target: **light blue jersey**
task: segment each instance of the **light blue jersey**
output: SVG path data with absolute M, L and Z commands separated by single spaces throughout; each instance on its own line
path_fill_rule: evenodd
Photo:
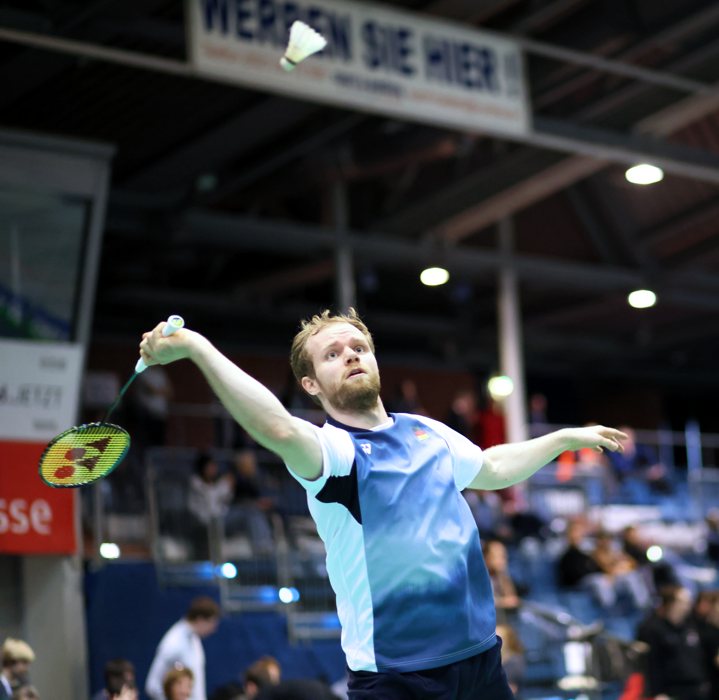
M 495 645 L 495 612 L 491 588 L 474 519 L 461 493 L 476 476 L 482 465 L 481 449 L 442 423 L 420 416 L 394 413 L 392 423 L 374 430 L 359 430 L 330 420 L 317 431 L 323 454 L 323 474 L 313 482 L 295 476 L 307 491 L 309 507 L 327 551 L 327 571 L 337 598 L 337 607 L 342 629 L 342 644 L 349 668 L 355 671 L 416 671 L 446 665 L 479 653 Z

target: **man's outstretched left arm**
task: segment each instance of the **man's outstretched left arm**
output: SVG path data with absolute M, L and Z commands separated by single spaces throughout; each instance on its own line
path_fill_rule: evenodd
M 502 489 L 525 480 L 564 451 L 573 451 L 585 448 L 591 448 L 601 453 L 604 449 L 615 452 L 623 450 L 622 440 L 628 437 L 619 430 L 602 426 L 593 426 L 578 428 L 565 428 L 528 441 L 494 446 L 483 451 L 484 461 L 482 468 L 468 488 L 487 490 Z

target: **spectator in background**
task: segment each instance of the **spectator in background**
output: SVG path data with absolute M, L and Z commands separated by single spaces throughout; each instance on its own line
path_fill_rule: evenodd
M 479 413 L 477 401 L 477 394 L 473 389 L 467 388 L 462 388 L 456 392 L 451 402 L 450 408 L 445 422 L 451 428 L 462 435 L 475 442 L 478 440 L 479 418 Z
M 672 565 L 663 559 L 651 563 L 647 555 L 647 551 L 650 545 L 642 539 L 637 526 L 629 525 L 622 530 L 621 543 L 623 552 L 635 562 L 639 571 L 643 573 L 646 582 L 652 589 L 656 590 L 669 585 L 679 585 L 680 581 Z
M 407 413 L 423 415 L 427 415 L 426 411 L 421 403 L 416 382 L 408 378 L 404 378 L 399 384 L 393 397 L 388 403 L 388 410 L 392 412 L 401 413 Z
M 35 655 L 31 647 L 24 641 L 7 637 L 1 648 L 2 668 L 0 675 L 0 700 L 10 699 L 15 689 L 28 684 L 29 668 L 35 659 Z
M 705 666 L 710 685 L 709 697 L 713 699 L 719 698 L 719 591 L 711 590 L 698 593 L 694 611 L 694 620 L 700 637 Z
M 483 552 L 492 587 L 497 614 L 497 619 L 502 622 L 514 619 L 521 604 L 521 600 L 515 583 L 509 574 L 507 549 L 503 543 L 497 540 L 485 540 L 483 547 Z
M 228 475 L 220 475 L 220 468 L 216 460 L 209 453 L 201 453 L 196 459 L 195 472 L 190 479 L 188 501 L 188 507 L 194 521 L 191 525 L 190 532 L 194 556 L 197 560 L 206 560 L 210 557 L 208 535 L 210 526 L 223 520 L 227 512 L 232 495 L 232 478 Z
M 719 509 L 711 509 L 705 517 L 705 523 L 707 527 L 706 542 L 706 555 L 715 565 L 719 564 Z
M 194 682 L 194 673 L 188 668 L 179 666 L 169 670 L 164 676 L 162 686 L 165 700 L 190 700 L 192 697 Z
M 541 393 L 534 393 L 529 397 L 528 413 L 529 433 L 532 438 L 541 436 L 551 431 L 551 428 L 548 423 L 547 414 L 547 400 L 545 395 Z
M 320 681 L 300 679 L 281 681 L 281 669 L 277 660 L 270 656 L 265 656 L 250 666 L 245 673 L 245 692 L 246 700 L 336 700 L 336 696 L 331 691 L 328 686 Z
M 138 692 L 134 683 L 129 683 L 115 682 L 108 688 L 106 697 L 110 700 L 138 700 Z
M 161 446 L 165 444 L 166 430 L 170 402 L 173 396 L 173 388 L 166 370 L 160 366 L 155 366 L 147 369 L 136 377 L 132 395 L 136 425 L 133 430 L 133 436 L 143 447 L 152 446 Z
M 647 644 L 649 648 L 645 663 L 646 692 L 649 697 L 662 696 L 676 700 L 709 700 L 709 686 L 698 631 L 689 618 L 692 602 L 689 590 L 680 586 L 669 586 L 660 590 L 660 602 L 656 609 L 639 624 L 637 639 Z
M 618 482 L 623 483 L 627 478 L 631 477 L 646 481 L 653 490 L 663 493 L 671 492 L 671 485 L 668 479 L 666 467 L 660 462 L 656 453 L 653 449 L 645 445 L 637 444 L 635 431 L 632 427 L 624 426 L 619 429 L 629 436 L 625 444 L 624 453 L 608 453 L 608 458 L 613 470 L 614 476 Z
M 503 643 L 501 652 L 502 664 L 506 674 L 513 693 L 517 694 L 524 678 L 526 667 L 526 662 L 524 648 L 515 629 L 511 626 L 506 624 L 501 624 L 497 626 L 497 634 L 502 639 Z
M 128 686 L 134 688 L 136 682 L 136 678 L 134 666 L 129 660 L 122 658 L 116 658 L 106 662 L 103 673 L 104 677 L 104 688 L 93 696 L 93 700 L 106 700 L 122 691 L 123 686 Z
M 594 549 L 592 555 L 603 573 L 609 578 L 615 593 L 626 592 L 637 609 L 642 610 L 650 604 L 650 593 L 647 583 L 638 569 L 636 561 L 615 546 L 612 536 L 606 532 L 599 532 L 596 536 Z
M 207 597 L 201 597 L 193 600 L 185 616 L 171 627 L 162 638 L 158 646 L 147 677 L 145 691 L 154 700 L 163 700 L 163 681 L 167 672 L 178 665 L 191 670 L 195 680 L 190 700 L 206 700 L 205 675 L 205 655 L 201 640 L 215 632 L 219 623 L 220 611 L 218 604 L 212 599 Z
M 484 450 L 494 446 L 506 443 L 505 417 L 503 407 L 501 403 L 489 397 L 484 407 L 480 409 L 478 416 L 479 429 L 480 439 L 477 444 Z
M 207 526 L 211 521 L 224 518 L 232 495 L 232 477 L 228 475 L 221 475 L 219 465 L 212 455 L 202 452 L 197 458 L 195 465 L 195 472 L 190 479 L 189 502 L 189 509 L 196 519 Z
M 558 582 L 561 587 L 582 588 L 589 591 L 602 608 L 610 608 L 616 603 L 618 593 L 624 592 L 628 594 L 636 606 L 640 608 L 649 602 L 649 592 L 639 587 L 644 584 L 640 576 L 628 569 L 627 564 L 617 561 L 611 551 L 611 539 L 609 544 L 600 536 L 599 552 L 595 551 L 593 555 L 583 551 L 583 544 L 586 533 L 586 527 L 580 519 L 571 520 L 567 529 L 567 547 L 557 563 Z
M 258 473 L 256 452 L 250 448 L 235 452 L 233 464 L 233 490 L 232 499 L 226 521 L 226 534 L 231 537 L 241 532 L 249 534 L 254 553 L 264 555 L 271 553 L 274 547 L 272 530 L 268 516 L 274 509 L 273 500 L 263 496 Z
M 30 685 L 25 685 L 20 687 L 15 690 L 12 696 L 12 700 L 40 700 L 40 696 L 37 690 L 34 686 Z

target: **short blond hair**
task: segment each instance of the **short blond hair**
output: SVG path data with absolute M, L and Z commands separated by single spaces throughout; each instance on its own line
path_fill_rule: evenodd
M 18 661 L 23 661 L 31 663 L 35 660 L 35 654 L 31 647 L 25 641 L 8 637 L 3 643 L 1 652 L 3 665 L 8 665 Z
M 293 373 L 296 379 L 300 384 L 303 377 L 307 376 L 313 378 L 315 377 L 312 361 L 307 351 L 307 343 L 309 339 L 327 326 L 338 323 L 346 323 L 353 326 L 361 332 L 367 340 L 370 350 L 374 353 L 375 349 L 372 336 L 364 322 L 360 318 L 355 309 L 351 306 L 345 314 L 332 314 L 330 310 L 326 309 L 319 314 L 315 314 L 310 319 L 301 321 L 301 329 L 295 336 L 292 343 L 290 355 L 290 362 Z

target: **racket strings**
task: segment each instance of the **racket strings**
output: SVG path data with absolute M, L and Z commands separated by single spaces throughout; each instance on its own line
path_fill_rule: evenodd
M 125 430 L 116 425 L 103 423 L 92 423 L 73 428 L 60 435 L 48 445 L 40 461 L 40 474 L 44 481 L 53 486 L 75 486 L 89 483 L 109 474 L 124 457 L 130 447 L 130 436 Z

